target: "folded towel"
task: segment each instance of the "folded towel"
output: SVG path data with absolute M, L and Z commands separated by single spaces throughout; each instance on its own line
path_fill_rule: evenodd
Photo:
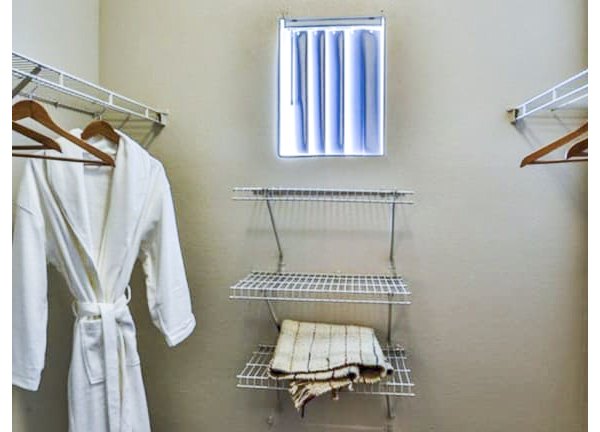
M 331 391 L 336 395 L 338 389 L 346 387 L 351 389 L 352 382 L 374 383 L 393 373 L 393 368 L 386 360 L 373 329 L 351 325 L 336 325 L 285 320 L 282 324 L 275 352 L 270 364 L 269 374 L 274 378 L 291 380 L 290 391 L 296 408 L 300 410 L 311 400 L 320 395 Z

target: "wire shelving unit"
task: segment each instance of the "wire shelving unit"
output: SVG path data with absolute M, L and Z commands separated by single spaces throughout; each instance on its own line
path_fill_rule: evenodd
M 393 375 L 375 384 L 359 383 L 354 383 L 352 393 L 391 396 L 415 396 L 413 389 L 414 385 L 412 379 L 411 372 L 406 363 L 406 354 L 401 347 L 394 346 L 392 347 L 383 347 L 382 349 L 387 359 L 394 368 Z M 269 374 L 269 363 L 276 347 L 272 345 L 260 345 L 253 353 L 243 369 L 237 376 L 237 388 L 243 388 L 284 391 L 288 389 L 288 381 L 274 379 Z
M 378 304 L 410 304 L 408 287 L 401 276 L 379 275 L 359 275 L 337 274 L 260 272 L 256 271 L 251 273 L 231 287 L 230 299 L 287 301 L 316 302 L 353 303 Z
M 393 375 L 376 384 L 353 383 L 355 393 L 382 395 L 386 398 L 388 418 L 394 418 L 391 396 L 414 396 L 414 384 L 406 364 L 405 350 L 392 344 L 392 314 L 394 305 L 408 305 L 410 292 L 403 278 L 397 275 L 395 263 L 395 218 L 397 205 L 413 205 L 412 191 L 393 189 L 346 189 L 259 187 L 235 187 L 233 201 L 265 201 L 278 251 L 278 272 L 253 271 L 230 288 L 230 299 L 265 300 L 273 322 L 278 330 L 281 324 L 272 302 L 281 301 L 380 304 L 387 305 L 387 347 L 383 350 L 395 370 Z M 284 272 L 284 254 L 273 210 L 274 203 L 292 201 L 386 205 L 390 208 L 389 231 L 390 235 L 389 252 L 390 275 L 372 275 L 325 273 L 296 273 Z M 239 388 L 286 390 L 288 383 L 269 377 L 269 363 L 274 351 L 274 345 L 260 345 L 237 378 Z
M 85 114 L 98 118 L 102 117 L 107 120 L 121 123 L 120 128 L 128 121 L 140 121 L 158 127 L 166 126 L 167 120 L 167 111 L 156 109 L 73 75 L 13 51 L 12 55 L 13 97 L 20 96 L 32 99 L 58 107 Z

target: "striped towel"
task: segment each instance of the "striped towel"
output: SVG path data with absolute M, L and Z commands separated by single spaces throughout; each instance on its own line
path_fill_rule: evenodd
M 384 356 L 373 329 L 351 325 L 336 325 L 285 320 L 282 325 L 275 352 L 270 364 L 269 373 L 273 378 L 281 380 L 291 380 L 290 392 L 296 408 L 300 410 L 313 398 L 330 391 L 336 396 L 339 389 L 344 388 L 352 389 L 352 382 L 374 383 L 393 373 L 393 369 Z

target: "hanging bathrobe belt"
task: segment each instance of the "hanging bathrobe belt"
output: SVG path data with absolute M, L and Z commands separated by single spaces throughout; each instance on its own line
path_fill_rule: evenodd
M 128 285 L 125 295 L 121 296 L 115 303 L 87 302 L 73 301 L 73 311 L 78 321 L 83 321 L 84 326 L 99 319 L 101 323 L 102 347 L 103 362 L 94 362 L 97 366 L 104 362 L 104 370 L 99 373 L 100 377 L 94 376 L 93 366 L 94 360 L 89 360 L 98 352 L 89 352 L 100 348 L 99 343 L 85 343 L 86 333 L 82 334 L 81 338 L 86 364 L 91 381 L 100 382 L 104 380 L 106 391 L 108 424 L 110 432 L 119 432 L 123 416 L 129 417 L 122 410 L 122 398 L 125 391 L 125 381 L 120 380 L 121 371 L 125 366 L 125 357 L 124 328 L 134 329 L 133 320 L 129 310 L 130 290 Z M 92 337 L 99 337 L 98 331 L 92 331 Z

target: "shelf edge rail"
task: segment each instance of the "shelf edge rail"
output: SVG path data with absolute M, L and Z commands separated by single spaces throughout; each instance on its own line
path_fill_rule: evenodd
M 148 121 L 157 126 L 162 127 L 167 124 L 168 111 L 154 108 L 90 82 L 81 78 L 40 62 L 24 55 L 13 51 L 12 56 L 12 75 L 20 80 L 13 90 L 13 98 L 18 95 L 48 103 L 52 105 L 97 117 L 101 117 L 107 110 L 125 115 L 127 120 L 133 117 L 139 120 Z M 36 95 L 35 90 L 40 86 L 56 92 L 81 100 L 99 108 L 98 110 L 87 110 L 70 104 Z M 36 86 L 30 93 L 23 91 L 30 83 Z
M 560 83 L 541 93 L 531 98 L 525 102 L 517 106 L 507 110 L 511 123 L 515 124 L 527 117 L 538 112 L 546 110 L 554 111 L 565 108 L 583 100 L 588 97 L 588 69 L 585 69 Z

